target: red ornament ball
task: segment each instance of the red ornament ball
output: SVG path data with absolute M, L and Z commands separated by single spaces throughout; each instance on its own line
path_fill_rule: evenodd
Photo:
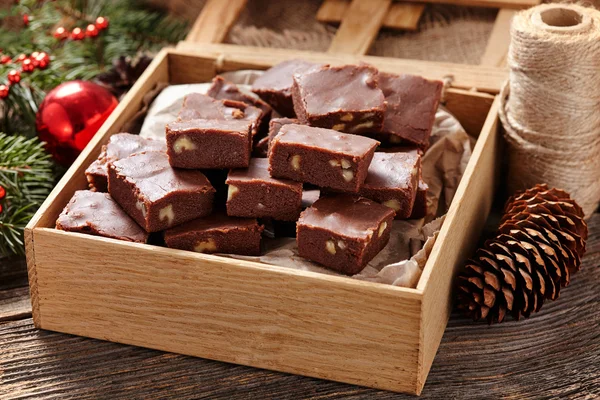
M 65 28 L 61 26 L 62 27 L 57 27 L 53 34 L 53 36 L 57 39 L 61 40 L 66 38 L 68 35 L 68 34 Z
M 8 97 L 10 89 L 9 86 L 2 84 L 0 84 L 0 99 L 4 99 L 4 98 Z M 1 185 L 0 187 L 1 189 Z
M 97 27 L 93 24 L 89 24 L 86 29 L 86 36 L 91 37 L 97 37 L 99 33 L 99 31 Z
M 19 71 L 17 70 L 13 70 L 9 71 L 7 76 L 10 83 L 13 84 L 19 83 L 21 79 L 21 75 Z
M 23 17 L 23 22 L 25 26 L 29 26 L 28 25 L 30 21 L 28 14 L 24 14 Z
M 46 148 L 58 163 L 64 166 L 70 165 L 84 148 L 118 104 L 117 99 L 106 89 L 96 84 L 85 81 L 70 81 L 59 85 L 48 93 L 39 108 L 37 115 L 36 125 L 39 138 L 46 143 Z
M 33 63 L 31 59 L 25 59 L 22 63 L 22 67 L 21 67 L 23 72 L 32 72 L 34 69 L 35 68 Z
M 85 34 L 81 28 L 77 27 L 73 29 L 71 33 L 71 39 L 74 40 L 80 40 L 84 39 L 85 35 Z
M 11 62 L 11 57 L 7 55 L 2 55 L 0 58 L 0 64 L 6 64 Z
M 96 28 L 99 30 L 103 30 L 107 28 L 109 24 L 108 20 L 104 17 L 100 16 L 96 19 L 95 24 Z

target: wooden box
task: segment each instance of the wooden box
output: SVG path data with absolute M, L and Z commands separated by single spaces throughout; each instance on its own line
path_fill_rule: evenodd
M 195 45 L 193 51 L 186 48 L 162 50 L 60 182 L 27 227 L 25 238 L 34 323 L 39 328 L 262 368 L 390 390 L 417 394 L 421 392 L 441 339 L 450 313 L 453 275 L 457 267 L 473 249 L 492 203 L 498 147 L 497 120 L 498 103 L 491 94 L 452 88 L 447 91 L 445 104 L 478 140 L 440 234 L 417 287 L 410 289 L 214 256 L 55 230 L 55 220 L 74 192 L 87 186 L 83 171 L 98 155 L 101 147 L 141 108 L 144 96 L 159 83 L 177 84 L 208 81 L 218 72 L 242 69 L 264 69 L 284 59 L 296 57 L 334 63 L 367 61 L 384 71 L 416 73 L 436 79 L 452 73 L 455 83 L 466 88 L 474 85 L 492 93 L 499 85 L 504 72 L 491 68 L 462 66 L 371 57 L 243 48 L 229 45 Z

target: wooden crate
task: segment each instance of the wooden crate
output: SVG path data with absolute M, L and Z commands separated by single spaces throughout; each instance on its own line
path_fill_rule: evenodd
M 26 245 L 34 324 L 39 328 L 223 361 L 384 389 L 419 394 L 422 389 L 444 331 L 451 308 L 452 279 L 456 268 L 473 249 L 492 203 L 499 137 L 497 130 L 498 101 L 492 95 L 456 89 L 448 90 L 446 105 L 478 139 L 472 156 L 417 288 L 404 288 L 208 255 L 55 230 L 55 220 L 75 191 L 88 187 L 83 171 L 98 156 L 101 146 L 140 110 L 144 95 L 159 83 L 177 84 L 209 81 L 217 73 L 231 70 L 267 67 L 279 61 L 299 56 L 332 64 L 365 60 L 386 72 L 417 72 L 436 79 L 451 66 L 372 57 L 340 56 L 209 45 L 205 50 L 162 50 L 50 195 L 26 229 Z M 482 72 L 475 66 L 462 78 L 471 80 Z

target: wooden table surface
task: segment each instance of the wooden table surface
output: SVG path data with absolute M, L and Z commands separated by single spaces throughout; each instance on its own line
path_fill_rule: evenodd
M 196 399 L 200 398 L 221 399 L 292 399 L 301 398 L 334 399 L 342 398 L 395 399 L 415 398 L 410 396 L 178 355 L 35 329 L 32 322 L 24 260 L 13 258 L 0 263 L 0 399 L 34 398 L 105 398 L 150 399 L 159 398 Z M 500 398 L 523 399 L 600 399 L 600 214 L 595 214 L 589 222 L 590 230 L 587 255 L 584 259 L 582 271 L 578 273 L 556 302 L 546 303 L 540 313 L 527 320 L 491 326 L 473 323 L 453 313 L 422 395 L 423 399 L 493 399 Z

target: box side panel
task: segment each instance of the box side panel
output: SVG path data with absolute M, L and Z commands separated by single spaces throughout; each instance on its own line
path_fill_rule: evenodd
M 417 291 L 268 266 L 226 258 L 135 244 L 48 229 L 35 229 L 34 235 L 41 327 L 45 329 L 263 368 L 396 391 L 416 392 L 421 296 Z
M 354 63 L 361 61 L 369 63 L 386 72 L 405 73 L 420 75 L 432 79 L 451 79 L 453 88 L 466 89 L 476 88 L 481 92 L 498 93 L 503 83 L 507 78 L 506 69 L 495 67 L 457 64 L 370 56 L 356 56 L 340 53 L 332 54 L 287 49 L 263 48 L 222 44 L 215 44 L 179 42 L 176 52 L 212 56 L 219 59 L 219 72 L 241 69 L 239 65 L 250 64 L 261 65 L 265 68 L 287 59 L 297 58 L 317 62 L 336 64 Z
M 499 157 L 499 148 L 500 136 L 498 132 L 498 119 L 499 97 L 494 102 L 447 216 L 418 286 L 424 292 L 421 330 L 422 336 L 419 384 L 422 388 L 442 338 L 452 307 L 452 292 L 455 274 L 465 260 L 472 252 L 477 243 L 482 229 L 491 208 L 495 190 L 496 174 Z

